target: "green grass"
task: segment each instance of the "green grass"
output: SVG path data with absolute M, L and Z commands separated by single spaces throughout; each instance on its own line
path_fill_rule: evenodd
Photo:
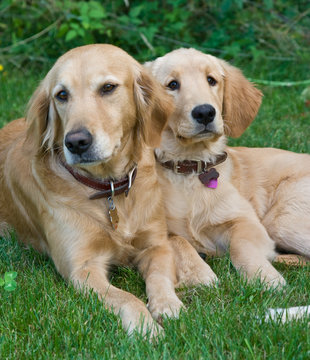
M 178 293 L 187 307 L 178 320 L 164 320 L 165 335 L 153 344 L 137 336 L 127 337 L 115 316 L 105 311 L 95 295 L 86 297 L 79 294 L 57 274 L 51 261 L 32 250 L 25 249 L 13 239 L 0 242 L 0 273 L 11 269 L 18 272 L 18 288 L 9 294 L 1 289 L 0 322 L 0 350 L 1 358 L 18 359 L 181 359 L 265 359 L 308 359 L 310 354 L 306 320 L 284 324 L 274 322 L 268 323 L 263 320 L 265 311 L 270 307 L 282 307 L 308 304 L 310 290 L 309 267 L 303 269 L 295 268 L 287 269 L 282 265 L 277 267 L 288 280 L 288 286 L 282 291 L 265 291 L 260 283 L 248 285 L 240 278 L 230 263 L 228 257 L 210 260 L 210 264 L 220 278 L 220 285 L 214 289 L 202 288 L 184 289 Z M 143 281 L 139 275 L 131 269 L 121 268 L 112 272 L 112 283 L 130 291 L 145 300 Z
M 220 279 L 220 285 L 214 289 L 202 288 L 184 289 L 178 293 L 188 309 L 176 320 L 164 320 L 165 335 L 155 343 L 142 340 L 139 336 L 127 337 L 116 316 L 105 311 L 95 295 L 85 296 L 78 293 L 59 276 L 50 260 L 30 249 L 26 249 L 13 238 L 0 240 L 0 276 L 11 270 L 18 271 L 17 289 L 9 293 L 0 288 L 0 359 L 310 359 L 308 319 L 282 324 L 276 321 L 268 323 L 263 320 L 265 311 L 271 307 L 284 307 L 310 304 L 310 267 L 301 268 L 278 265 L 278 269 L 288 281 L 288 285 L 282 291 L 265 291 L 261 283 L 247 284 L 240 278 L 227 257 L 207 260 Z M 229 140 L 231 145 L 255 146 L 272 146 L 310 154 L 310 118 L 309 109 L 301 98 L 302 87 L 280 88 L 261 87 L 265 95 L 259 116 L 240 139 Z M 0 79 L 1 86 L 0 107 L 0 126 L 13 119 L 24 115 L 25 106 L 43 74 L 28 70 L 23 73 L 13 69 Z M 293 64 L 266 63 L 261 65 L 243 63 L 244 72 L 253 78 L 280 80 L 299 80 L 308 75 L 303 68 Z M 131 292 L 146 302 L 144 282 L 135 270 L 124 268 L 113 269 L 111 277 L 113 284 Z
M 15 68 L 10 68 L 0 75 L 0 85 L 1 89 L 0 96 L 0 127 L 2 127 L 11 120 L 25 116 L 26 106 L 31 96 L 35 89 L 39 84 L 40 80 L 44 77 L 47 71 L 40 71 L 39 74 L 34 71 L 21 71 Z

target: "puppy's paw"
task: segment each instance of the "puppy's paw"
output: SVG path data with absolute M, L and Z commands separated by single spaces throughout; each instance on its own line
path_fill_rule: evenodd
M 178 283 L 176 287 L 187 286 L 194 286 L 203 285 L 211 287 L 212 286 L 216 286 L 218 283 L 218 279 L 215 273 L 209 268 L 210 269 L 198 269 L 201 271 L 194 271 L 189 275 L 183 278 L 180 278 Z
M 186 269 L 188 271 L 182 270 L 184 271 L 179 271 L 178 276 L 178 282 L 176 287 L 204 285 L 207 286 L 216 286 L 218 283 L 218 279 L 216 275 L 212 270 L 208 264 L 201 260 L 197 266 Z
M 216 275 L 213 271 L 210 272 L 206 273 L 208 272 L 199 273 L 194 284 L 192 285 L 202 285 L 210 286 L 215 286 L 217 285 L 219 281 Z
M 266 288 L 269 289 L 280 289 L 286 285 L 286 282 L 284 278 L 278 273 L 276 276 L 269 275 L 265 276 L 262 280 L 263 281 Z
M 253 281 L 259 279 L 262 283 L 264 285 L 265 289 L 280 289 L 286 285 L 286 281 L 285 280 L 282 276 L 276 269 L 271 266 L 270 266 L 268 270 L 268 271 L 260 269 L 254 276 L 249 274 L 246 276 L 249 281 Z M 244 273 L 242 274 L 241 272 L 241 275 L 245 275 Z
M 178 318 L 180 312 L 183 307 L 184 309 L 184 307 L 183 303 L 179 300 L 177 296 L 175 295 L 176 296 L 171 296 L 166 298 L 162 298 L 154 299 L 150 300 L 147 306 L 152 316 L 155 320 L 159 320 L 163 317 L 176 318 Z

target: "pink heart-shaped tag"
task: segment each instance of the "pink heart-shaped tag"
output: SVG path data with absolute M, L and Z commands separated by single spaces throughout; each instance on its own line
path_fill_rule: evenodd
M 211 169 L 207 171 L 202 173 L 198 176 L 203 185 L 209 188 L 216 189 L 218 184 L 218 180 L 219 174 L 216 170 L 215 168 L 211 168 Z
M 216 189 L 218 184 L 218 183 L 217 179 L 212 179 L 206 184 L 205 185 L 206 187 Z

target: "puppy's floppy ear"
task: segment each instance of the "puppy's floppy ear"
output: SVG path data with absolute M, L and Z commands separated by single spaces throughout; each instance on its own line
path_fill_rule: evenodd
M 259 109 L 263 95 L 251 82 L 246 79 L 240 70 L 221 60 L 221 64 L 224 70 L 224 88 L 223 111 L 223 117 L 225 125 L 225 133 L 227 136 L 238 137 L 244 132 L 254 119 Z
M 163 86 L 153 78 L 153 76 L 146 70 L 139 66 L 134 83 L 134 93 L 136 104 L 140 135 L 144 143 L 153 148 L 159 146 L 161 138 L 161 134 L 167 122 L 168 118 L 171 114 L 173 110 L 173 101 L 169 94 L 167 94 Z
M 44 79 L 32 96 L 29 102 L 26 115 L 27 131 L 27 135 L 26 140 L 35 154 L 39 154 L 48 150 L 52 150 L 57 130 L 56 126 L 57 124 L 56 118 L 57 116 L 55 108 L 53 103 L 50 99 L 49 92 Z

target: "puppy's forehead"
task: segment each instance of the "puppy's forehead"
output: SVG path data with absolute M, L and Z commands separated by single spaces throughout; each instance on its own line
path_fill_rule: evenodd
M 223 76 L 224 74 L 224 70 L 217 58 L 211 55 L 205 54 L 201 52 L 194 49 L 183 49 L 183 48 L 171 52 L 162 57 L 155 60 L 153 67 L 154 74 L 161 77 L 166 76 L 177 74 L 182 75 L 182 74 L 196 71 L 201 72 L 213 72 L 218 73 Z

